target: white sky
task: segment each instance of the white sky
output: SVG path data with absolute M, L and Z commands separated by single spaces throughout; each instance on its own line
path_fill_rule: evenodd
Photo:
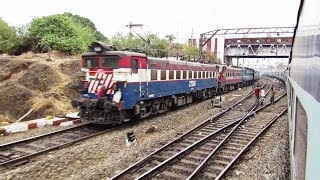
M 15 26 L 29 23 L 34 18 L 58 13 L 69 12 L 86 17 L 94 22 L 98 30 L 109 38 L 117 32 L 127 33 L 128 29 L 123 27 L 131 21 L 134 23 L 140 23 L 146 25 L 143 29 L 143 31 L 156 34 L 163 38 L 167 34 L 174 34 L 177 38 L 178 31 L 179 41 L 185 42 L 191 35 L 193 29 L 193 38 L 198 38 L 200 33 L 222 28 L 253 27 L 290 26 L 294 26 L 296 22 L 296 17 L 300 0 L 200 0 L 123 0 L 91 0 L 93 1 L 76 0 L 2 0 L 0 7 L 0 17 L 12 26 Z

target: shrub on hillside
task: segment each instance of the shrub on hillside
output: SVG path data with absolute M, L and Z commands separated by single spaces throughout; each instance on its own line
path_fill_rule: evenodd
M 0 54 L 3 53 L 9 53 L 11 49 L 14 45 L 13 40 L 15 38 L 15 34 L 13 29 L 4 21 L 0 19 Z
M 73 13 L 64 13 L 63 15 L 70 17 L 73 21 L 84 27 L 87 27 L 91 29 L 94 34 L 96 40 L 99 41 L 103 42 L 108 43 L 111 41 L 101 33 L 101 32 L 96 29 L 95 25 L 90 19 L 77 15 L 71 14 Z
M 29 31 L 29 37 L 34 51 L 43 52 L 48 51 L 49 48 L 62 51 L 68 53 L 79 53 L 84 52 L 87 48 L 95 39 L 94 34 L 90 28 L 82 26 L 72 20 L 71 18 L 64 15 L 56 14 L 57 15 L 52 15 L 34 19 L 30 24 Z

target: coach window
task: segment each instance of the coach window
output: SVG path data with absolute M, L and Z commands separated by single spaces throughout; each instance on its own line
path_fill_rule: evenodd
M 161 80 L 166 80 L 166 70 L 161 70 Z
M 187 79 L 187 71 L 183 71 L 183 79 Z
M 295 130 L 294 137 L 294 147 L 293 154 L 296 160 L 296 164 L 297 176 L 298 179 L 303 179 L 305 175 L 306 161 L 306 156 L 307 142 L 308 136 L 307 138 L 308 130 L 308 120 L 306 112 L 303 106 L 298 98 L 296 98 L 296 105 L 295 124 L 294 128 L 295 126 L 294 132 Z
M 169 73 L 169 78 L 170 80 L 174 79 L 174 71 L 170 70 Z
M 197 78 L 201 78 L 201 72 L 199 70 L 197 73 Z
M 194 78 L 192 76 L 192 71 L 189 71 L 188 74 L 188 78 L 190 79 Z
M 181 71 L 176 71 L 176 79 L 181 79 Z
M 151 70 L 151 81 L 156 80 L 157 80 L 157 70 Z
M 131 65 L 132 73 L 138 73 L 138 60 L 137 59 L 133 59 L 131 62 Z

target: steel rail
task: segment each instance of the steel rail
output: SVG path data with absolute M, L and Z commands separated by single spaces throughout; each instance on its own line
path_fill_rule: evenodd
M 138 167 L 146 161 L 147 161 L 151 158 L 156 154 L 160 152 L 166 148 L 177 142 L 190 134 L 195 131 L 206 125 L 208 122 L 212 122 L 214 119 L 218 119 L 219 118 L 224 114 L 228 112 L 233 108 L 248 98 L 252 95 L 253 95 L 252 91 L 245 95 L 245 97 L 240 100 L 225 110 L 221 112 L 210 118 L 209 118 L 199 125 L 183 134 L 182 135 L 163 146 L 161 148 L 150 154 L 146 157 L 137 162 L 129 167 L 118 174 L 112 177 L 111 179 L 121 179 L 121 177 L 122 177 L 131 170 Z M 239 121 L 240 119 L 237 120 L 231 123 L 232 124 L 233 124 Z M 213 133 L 213 134 L 217 133 L 218 130 Z M 268 91 L 268 93 L 271 88 L 271 85 Z M 265 87 L 265 84 L 262 86 Z M 229 125 L 226 126 L 230 126 L 230 123 Z M 251 113 L 250 117 L 252 115 Z M 187 150 L 187 149 L 188 148 L 184 149 Z
M 174 143 L 179 141 L 180 140 L 184 137 L 190 134 L 203 126 L 209 122 L 211 122 L 216 119 L 217 119 L 223 115 L 224 114 L 228 112 L 233 108 L 245 100 L 252 95 L 253 95 L 253 92 L 251 91 L 244 96 L 246 97 L 244 97 L 237 102 L 226 109 L 210 118 L 206 119 L 205 121 L 194 128 L 181 135 L 175 139 L 169 142 L 163 146 L 159 149 L 150 154 L 146 157 L 142 159 L 134 164 L 130 166 L 118 174 L 112 177 L 111 179 L 118 179 L 122 177 L 126 173 L 131 170 L 138 166 L 149 159 L 154 155 L 159 152 L 168 147 Z M 263 86 L 265 86 L 264 84 Z
M 68 131 L 72 129 L 78 128 L 86 125 L 91 124 L 91 122 L 89 123 L 85 123 L 78 125 L 70 127 L 64 129 L 51 132 L 35 136 L 19 140 L 3 144 L 0 144 L 0 149 L 10 145 L 12 145 L 20 143 L 26 143 L 26 142 L 35 140 L 48 136 L 56 134 L 63 132 Z
M 235 127 L 231 132 L 229 132 L 227 136 L 220 142 L 218 146 L 215 147 L 215 148 L 206 158 L 187 179 L 189 180 L 191 179 L 195 179 L 196 177 L 205 166 L 205 165 L 211 158 L 221 147 L 236 129 L 242 124 L 245 119 L 243 118 Z M 270 102 L 259 108 L 255 111 L 253 111 L 251 110 L 249 114 L 253 115 L 257 112 L 260 111 L 265 108 L 269 106 L 270 106 L 271 103 Z M 284 94 L 277 98 L 274 102 L 276 102 L 278 101 L 285 96 L 286 96 L 286 93 L 284 93 Z
M 105 130 L 102 130 L 98 132 L 93 132 L 93 134 L 85 135 L 82 137 L 59 144 L 55 146 L 49 147 L 41 150 L 34 153 L 27 154 L 1 163 L 0 162 L 0 166 L 8 166 L 16 164 L 25 162 L 34 157 L 60 148 L 61 147 L 69 146 L 77 142 L 78 142 L 94 137 L 104 133 L 109 132 L 113 130 L 113 128 Z M 49 133 L 44 136 L 38 136 L 34 139 L 28 139 L 27 141 L 37 140 L 41 138 L 41 137 L 44 138 L 48 137 L 50 134 L 51 133 Z M 12 146 L 16 145 L 23 142 L 24 141 L 18 141 L 18 143 L 16 144 L 13 143 L 8 145 Z M 63 131 L 69 130 L 73 130 L 76 128 L 69 128 Z M 91 123 L 80 126 L 76 126 L 79 127 L 81 127 L 86 125 L 90 125 Z M 55 134 L 62 131 L 57 131 L 53 133 L 52 134 Z
M 239 158 L 248 148 L 252 144 L 268 129 L 270 128 L 272 124 L 286 112 L 288 108 L 286 107 L 282 112 L 278 114 L 273 118 L 270 121 L 254 138 L 238 153 L 235 157 L 221 172 L 217 177 L 216 179 L 219 179 L 226 173 L 236 160 L 240 159 Z
M 192 150 L 195 147 L 208 140 L 218 133 L 235 124 L 238 123 L 231 131 L 232 132 L 238 127 L 241 122 L 246 119 L 254 115 L 256 113 L 252 113 L 254 109 L 258 108 L 257 107 L 260 103 L 260 101 L 257 102 L 253 108 L 244 115 L 244 116 L 233 122 L 228 124 L 225 126 L 214 132 L 201 139 L 190 146 L 181 151 L 167 159 L 161 163 L 154 167 L 137 178 L 135 179 L 145 179 L 151 176 L 158 170 L 171 162 L 177 159 L 181 156 L 188 151 Z M 226 137 L 222 141 L 216 148 L 217 148 L 225 141 Z M 272 86 L 271 85 L 267 91 L 267 95 L 268 94 Z M 259 111 L 263 109 L 264 108 L 260 108 Z M 227 137 L 229 135 L 228 133 Z

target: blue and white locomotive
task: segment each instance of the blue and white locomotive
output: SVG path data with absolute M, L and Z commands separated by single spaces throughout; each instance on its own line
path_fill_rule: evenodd
M 244 69 L 237 67 L 228 67 L 224 65 L 212 64 L 205 64 L 149 57 L 142 53 L 126 51 L 116 51 L 111 47 L 99 42 L 94 42 L 91 46 L 91 51 L 82 55 L 82 71 L 86 73 L 86 78 L 83 82 L 83 92 L 82 97 L 72 102 L 75 107 L 80 107 L 80 115 L 84 120 L 100 122 L 106 124 L 118 124 L 131 119 L 134 117 L 141 118 L 147 117 L 153 114 L 163 113 L 174 107 L 180 106 L 191 103 L 195 101 L 211 97 L 219 93 L 245 86 L 253 83 L 258 77 L 254 70 L 248 68 Z

